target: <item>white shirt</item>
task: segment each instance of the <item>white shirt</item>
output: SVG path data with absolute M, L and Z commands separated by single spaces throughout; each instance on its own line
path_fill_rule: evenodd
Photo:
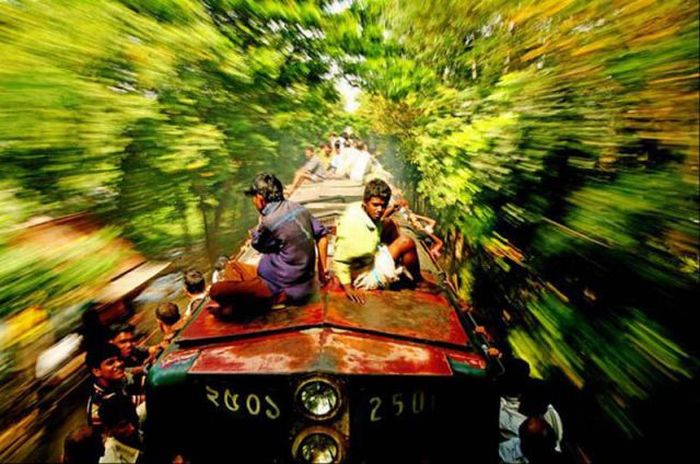
M 353 162 L 351 167 L 349 176 L 351 180 L 358 182 L 362 182 L 366 173 L 367 173 L 371 159 L 369 152 L 365 151 L 361 151 L 355 150 L 357 154 Z
M 108 437 L 105 443 L 105 452 L 98 462 L 101 464 L 135 464 L 140 452 L 139 450 L 126 445 L 120 442 L 115 437 Z
M 520 449 L 519 427 L 528 417 L 519 412 L 520 402 L 520 397 L 501 397 L 500 403 L 499 424 L 501 438 L 503 441 L 499 445 L 499 454 L 503 462 L 507 464 L 518 464 L 528 462 Z M 545 420 L 553 429 L 557 438 L 555 451 L 561 452 L 560 446 L 563 435 L 563 425 L 560 417 L 558 413 L 550 403 L 543 417 Z
M 336 172 L 340 175 L 345 176 L 349 175 L 351 171 L 356 158 L 359 154 L 358 150 L 353 147 L 349 147 L 341 149 L 341 157 L 339 165 Z

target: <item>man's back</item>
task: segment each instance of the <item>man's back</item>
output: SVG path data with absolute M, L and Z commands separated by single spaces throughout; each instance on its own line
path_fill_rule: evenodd
M 260 225 L 254 233 L 252 247 L 264 254 L 258 267 L 258 275 L 268 283 L 274 292 L 284 291 L 290 299 L 303 298 L 312 290 L 315 270 L 315 240 L 327 234 L 327 230 L 301 205 L 287 200 L 268 204 L 263 211 Z

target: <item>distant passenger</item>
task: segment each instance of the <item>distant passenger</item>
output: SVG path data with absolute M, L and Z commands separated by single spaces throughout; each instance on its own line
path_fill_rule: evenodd
M 329 168 L 327 172 L 328 176 L 333 178 L 338 177 L 338 170 L 340 166 L 344 163 L 344 151 L 342 143 L 340 139 L 338 139 L 333 146 L 333 150 L 331 156 Z
M 332 145 L 328 143 L 319 144 L 318 156 L 322 163 L 324 168 L 327 172 L 330 167 L 330 163 L 333 155 Z
M 313 147 L 307 147 L 305 150 L 305 156 L 307 160 L 303 167 L 296 172 L 289 191 L 293 191 L 300 186 L 299 185 L 306 180 L 312 182 L 318 182 L 324 179 L 326 175 L 326 170 L 321 159 L 314 153 Z
M 356 142 L 348 140 L 345 147 L 341 149 L 341 156 L 337 162 L 337 166 L 335 172 L 336 177 L 343 178 L 348 178 L 350 175 L 353 167 L 360 156 L 360 151 L 357 149 Z
M 170 302 L 160 304 L 156 309 L 156 318 L 160 330 L 163 335 L 162 341 L 156 346 L 154 356 L 158 355 L 162 350 L 166 349 L 176 335 L 178 330 L 182 327 L 185 320 L 181 318 L 179 308 L 175 303 Z
M 371 156 L 367 148 L 367 145 L 363 142 L 357 142 L 354 154 L 356 155 L 348 169 L 349 178 L 356 182 L 363 182 L 365 175 L 368 173 L 371 166 Z
M 226 266 L 229 261 L 229 258 L 225 256 L 221 256 L 214 262 L 214 270 L 212 273 L 212 284 L 225 279 L 225 272 Z
M 88 425 L 95 426 L 101 425 L 99 414 L 99 409 L 104 400 L 116 396 L 123 396 L 128 398 L 133 408 L 138 408 L 141 416 L 145 411 L 145 405 L 143 396 L 135 394 L 133 382 L 128 379 L 124 369 L 124 364 L 120 357 L 120 351 L 115 345 L 105 343 L 92 349 L 86 356 L 86 363 L 93 378 L 93 384 L 87 407 Z
M 82 313 L 81 317 L 82 325 L 80 329 L 80 333 L 83 337 L 83 348 L 87 353 L 95 347 L 101 346 L 103 344 L 109 339 L 109 331 L 107 326 L 100 321 L 99 305 L 90 301 L 86 306 Z
M 350 204 L 338 222 L 333 262 L 335 273 L 349 300 L 359 303 L 365 303 L 365 297 L 357 288 L 385 288 L 389 282 L 396 279 L 396 266 L 401 265 L 405 267 L 418 290 L 425 290 L 430 286 L 422 280 L 415 243 L 411 238 L 400 234 L 396 224 L 389 219 L 382 219 L 391 195 L 391 188 L 383 180 L 373 179 L 365 187 L 362 203 Z
M 106 464 L 135 464 L 141 453 L 142 444 L 139 432 L 138 419 L 127 398 L 119 396 L 114 396 L 104 400 L 99 409 L 99 414 L 106 437 L 104 454 L 99 462 Z
M 82 426 L 70 432 L 66 437 L 64 441 L 64 448 L 61 460 L 61 464 L 97 464 L 103 455 L 105 450 L 101 432 L 97 428 L 89 426 Z
M 184 286 L 186 294 L 189 299 L 189 302 L 184 315 L 185 319 L 189 319 L 192 315 L 206 299 L 208 290 L 206 285 L 206 281 L 202 273 L 198 270 L 191 268 L 184 273 Z
M 251 246 L 262 254 L 258 267 L 239 262 L 235 263 L 240 275 L 238 279 L 218 282 L 212 285 L 209 293 L 211 298 L 221 307 L 213 310 L 219 317 L 246 317 L 277 304 L 302 303 L 315 291 L 315 269 L 318 264 L 319 278 L 324 283 L 327 277 L 326 265 L 327 251 L 327 229 L 302 206 L 284 199 L 282 183 L 273 175 L 265 172 L 256 176 L 251 187 L 244 192 L 252 198 L 253 203 L 260 214 L 259 224 L 252 234 Z M 315 247 L 319 250 L 317 262 Z
M 436 259 L 440 257 L 440 253 L 445 243 L 435 234 L 434 228 L 436 224 L 435 220 L 431 218 L 413 213 L 408 208 L 408 202 L 403 198 L 394 203 L 389 209 L 384 217 L 390 217 L 393 213 L 397 212 L 401 215 L 403 219 L 407 221 L 416 233 L 418 239 L 425 242 L 429 247 L 429 253 Z
M 555 437 L 555 450 L 561 450 L 560 445 L 563 435 L 563 427 L 561 419 L 558 413 L 547 398 L 542 383 L 530 378 L 530 367 L 526 361 L 516 358 L 509 358 L 504 361 L 505 373 L 500 380 L 501 392 L 499 422 L 500 435 L 499 452 L 501 461 L 507 464 L 516 464 L 524 462 L 519 433 L 520 426 L 529 417 L 539 417 L 545 420 L 554 431 Z

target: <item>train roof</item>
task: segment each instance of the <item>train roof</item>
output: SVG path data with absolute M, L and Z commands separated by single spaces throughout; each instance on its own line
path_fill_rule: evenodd
M 486 372 L 486 362 L 482 354 L 473 346 L 457 311 L 445 294 L 432 294 L 408 290 L 368 292 L 366 304 L 361 305 L 350 302 L 339 287 L 330 286 L 321 290 L 305 305 L 272 310 L 254 319 L 243 322 L 221 321 L 203 307 L 175 339 L 178 349 L 170 351 L 158 362 L 161 368 L 187 360 L 189 374 L 282 374 L 312 372 L 323 372 L 343 374 L 424 375 L 453 375 L 456 370 L 479 374 Z M 361 199 L 364 185 L 346 180 L 328 180 L 320 183 L 303 185 L 290 196 L 290 200 L 303 204 L 326 224 L 332 225 L 348 204 Z M 428 280 L 436 280 L 440 270 L 424 248 L 418 246 L 422 272 Z M 255 265 L 261 256 L 246 242 L 236 259 Z M 411 228 L 404 228 L 406 234 L 412 234 Z

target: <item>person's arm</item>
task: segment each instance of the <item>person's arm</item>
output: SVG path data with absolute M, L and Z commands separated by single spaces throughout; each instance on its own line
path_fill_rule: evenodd
M 318 253 L 318 271 L 319 281 L 323 284 L 327 283 L 329 278 L 328 271 L 326 268 L 327 264 L 328 250 L 328 239 L 327 235 L 322 237 L 317 241 Z
M 432 233 L 428 233 L 427 235 L 431 238 L 434 243 L 430 248 L 429 253 L 436 259 L 440 256 L 440 252 L 442 248 L 444 245 L 444 243 L 439 237 Z
M 318 249 L 318 254 L 317 258 L 318 264 L 318 274 L 320 282 L 324 284 L 328 281 L 329 273 L 327 268 L 328 246 L 328 237 L 329 231 L 318 219 L 311 215 L 312 233 Z
M 413 213 L 413 215 L 417 220 L 422 221 L 426 223 L 426 227 L 434 228 L 436 224 L 436 220 L 433 219 L 425 216 L 423 216 Z

